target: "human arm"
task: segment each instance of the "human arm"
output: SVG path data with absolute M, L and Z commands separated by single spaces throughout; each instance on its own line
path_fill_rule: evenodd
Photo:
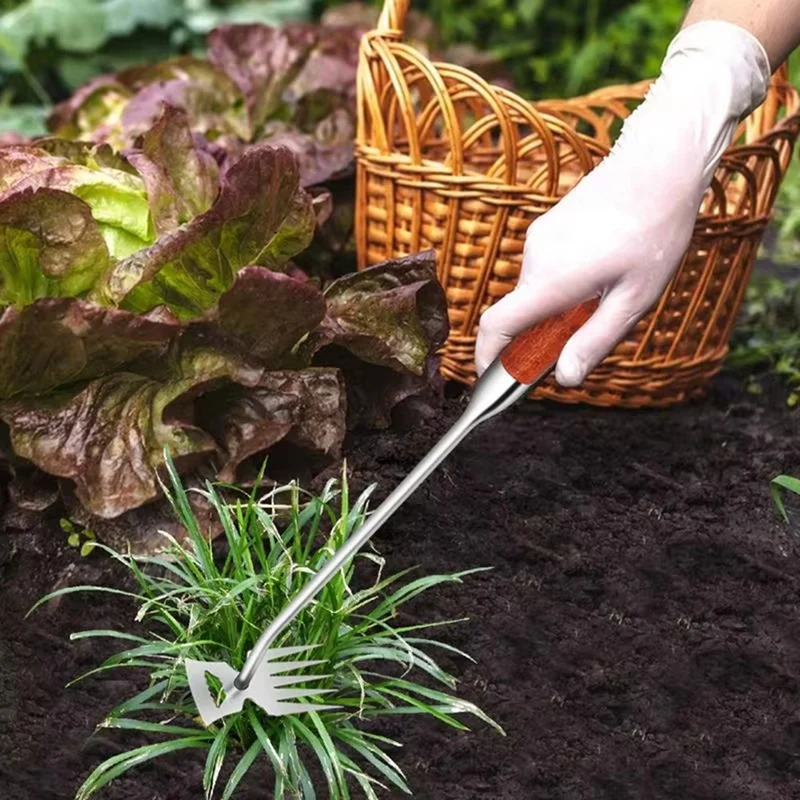
M 752 34 L 763 46 L 768 56 L 773 72 L 800 43 L 800 0 L 694 0 L 685 16 L 682 28 L 704 21 L 715 20 L 726 21 L 742 28 Z
M 723 152 L 731 142 L 738 122 L 764 100 L 771 73 L 800 42 L 800 0 L 695 0 L 667 52 L 659 75 L 642 104 L 626 121 L 612 152 L 552 209 L 533 222 L 528 231 L 521 273 L 516 289 L 486 311 L 481 318 L 476 349 L 476 365 L 479 375 L 513 337 L 533 324 L 594 296 L 602 299 L 592 318 L 571 338 L 560 355 L 555 377 L 564 387 L 578 386 L 658 299 L 674 273 L 690 241 L 699 206 Z

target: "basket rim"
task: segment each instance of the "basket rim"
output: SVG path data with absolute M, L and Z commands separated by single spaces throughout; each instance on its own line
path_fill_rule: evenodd
M 416 58 L 427 64 L 438 74 L 443 69 L 465 73 L 485 91 L 502 99 L 512 100 L 530 107 L 543 117 L 548 117 L 548 107 L 562 106 L 564 111 L 574 106 L 585 111 L 593 105 L 607 105 L 609 100 L 621 102 L 642 101 L 657 78 L 647 77 L 633 82 L 603 85 L 581 94 L 570 97 L 548 97 L 533 99 L 525 97 L 514 87 L 509 89 L 489 82 L 476 72 L 451 62 L 432 59 L 403 40 L 403 29 L 386 27 L 382 19 L 377 26 L 362 36 L 359 55 L 367 60 L 379 60 L 384 57 L 371 44 L 377 39 L 385 43 L 387 52 L 413 50 Z M 800 91 L 788 77 L 788 62 L 783 62 L 772 74 L 767 95 L 762 103 L 740 122 L 733 143 L 726 148 L 725 155 L 731 156 L 742 150 L 763 144 L 768 146 L 769 139 L 779 132 L 797 126 L 800 130 Z M 778 103 L 776 107 L 786 109 L 783 116 L 748 140 L 736 143 L 742 128 L 771 103 Z M 607 154 L 611 150 L 596 137 L 576 131 L 576 135 L 585 143 L 601 149 Z M 356 151 L 380 153 L 381 149 L 363 142 L 360 129 L 356 137 Z M 390 7 L 401 6 L 401 25 L 408 5 L 408 0 L 385 0 L 384 15 Z M 515 186 L 504 182 L 504 186 Z M 406 155 L 390 150 L 398 155 Z

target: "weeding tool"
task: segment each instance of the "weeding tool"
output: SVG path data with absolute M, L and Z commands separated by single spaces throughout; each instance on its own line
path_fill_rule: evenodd
M 242 710 L 245 700 L 249 699 L 274 716 L 338 708 L 334 706 L 299 701 L 333 691 L 324 689 L 296 688 L 300 684 L 330 676 L 294 674 L 294 670 L 303 670 L 324 662 L 316 660 L 280 660 L 309 652 L 316 645 L 270 648 L 282 632 L 448 455 L 476 426 L 507 409 L 545 379 L 554 368 L 561 350 L 568 340 L 590 317 L 598 305 L 598 300 L 592 300 L 562 314 L 535 325 L 516 337 L 476 383 L 467 407 L 459 419 L 425 457 L 377 508 L 362 527 L 340 547 L 308 583 L 282 610 L 259 638 L 239 672 L 225 662 L 206 662 L 187 659 L 185 663 L 189 685 L 199 713 L 205 725 Z M 217 704 L 211 694 L 206 678 L 207 673 L 221 681 L 224 694 L 222 702 Z

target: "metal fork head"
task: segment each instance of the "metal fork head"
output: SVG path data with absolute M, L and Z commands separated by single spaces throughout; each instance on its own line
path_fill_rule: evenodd
M 239 672 L 224 661 L 210 662 L 186 659 L 185 664 L 189 686 L 202 721 L 207 726 L 220 719 L 243 710 L 245 700 L 251 700 L 271 716 L 279 716 L 313 711 L 334 710 L 341 706 L 302 702 L 296 700 L 331 693 L 332 689 L 295 688 L 297 684 L 325 679 L 331 675 L 283 674 L 326 663 L 320 660 L 282 661 L 278 659 L 307 652 L 317 645 L 269 649 L 255 671 L 247 688 L 240 689 L 234 684 Z M 218 704 L 212 695 L 206 675 L 214 676 L 222 684 L 223 700 Z

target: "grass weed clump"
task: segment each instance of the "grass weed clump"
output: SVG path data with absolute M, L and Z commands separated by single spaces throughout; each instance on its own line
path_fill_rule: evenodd
M 242 711 L 205 728 L 200 721 L 187 682 L 184 660 L 225 661 L 238 669 L 268 623 L 366 519 L 370 488 L 352 502 L 345 479 L 329 482 L 319 495 L 310 495 L 291 483 L 262 495 L 208 483 L 201 493 L 224 529 L 224 552 L 215 554 L 210 540 L 201 530 L 186 491 L 169 461 L 169 487 L 165 490 L 188 537 L 184 542 L 166 534 L 166 547 L 158 556 L 124 553 L 96 544 L 129 569 L 137 587 L 134 591 L 102 586 L 68 586 L 38 602 L 69 593 L 91 591 L 126 595 L 135 601 L 142 631 L 87 630 L 73 634 L 72 639 L 113 637 L 125 647 L 78 680 L 114 669 L 136 667 L 148 672 L 150 685 L 109 712 L 101 727 L 142 732 L 155 740 L 105 759 L 84 781 L 76 800 L 86 800 L 115 778 L 142 763 L 179 750 L 205 751 L 203 790 L 206 797 L 231 798 L 249 769 L 261 758 L 271 763 L 274 784 L 264 797 L 314 799 L 323 788 L 311 778 L 316 771 L 332 800 L 361 796 L 372 799 L 388 786 L 412 794 L 399 764 L 388 754 L 402 744 L 368 729 L 370 720 L 389 715 L 425 714 L 459 730 L 467 729 L 459 717 L 469 714 L 503 732 L 481 709 L 453 694 L 457 681 L 435 659 L 435 653 L 467 654 L 425 633 L 458 620 L 402 624 L 397 614 L 406 603 L 439 585 L 460 582 L 468 573 L 411 577 L 408 570 L 385 576 L 383 559 L 373 551 L 359 553 L 325 588 L 285 631 L 275 646 L 315 645 L 313 658 L 326 662 L 303 673 L 330 676 L 309 683 L 309 701 L 314 703 L 313 686 L 334 690 L 315 702 L 336 704 L 341 708 L 272 718 L 248 700 Z

